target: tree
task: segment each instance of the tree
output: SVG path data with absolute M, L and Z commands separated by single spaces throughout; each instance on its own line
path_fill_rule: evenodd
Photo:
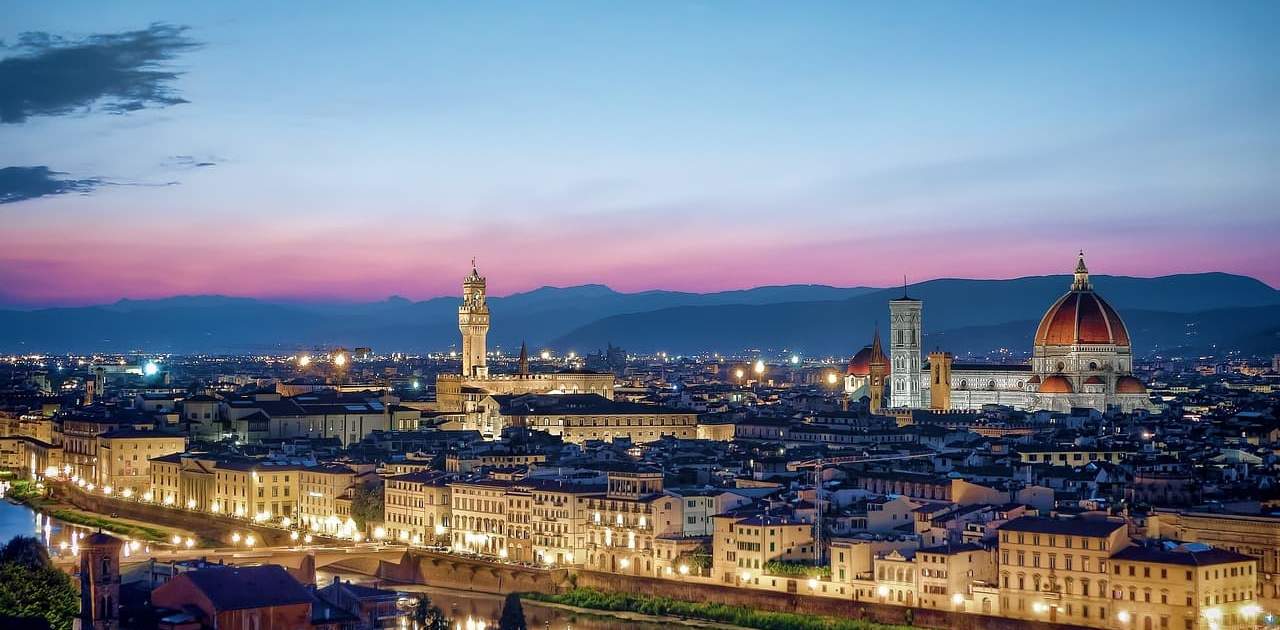
M 364 530 L 369 522 L 379 522 L 383 520 L 383 496 L 380 488 L 372 485 L 358 486 L 353 490 L 352 505 L 352 518 L 360 529 Z
M 51 560 L 45 547 L 37 538 L 28 536 L 14 536 L 0 550 L 0 563 L 12 562 L 30 568 L 46 567 L 51 565 Z
M 527 630 L 526 620 L 519 595 L 515 593 L 511 593 L 506 596 L 499 622 L 499 630 Z
M 430 598 L 425 594 L 418 594 L 412 605 L 413 611 L 410 615 L 415 627 L 421 630 L 450 630 L 451 622 L 440 608 L 432 605 Z
M 53 628 L 62 630 L 71 628 L 79 609 L 78 593 L 69 576 L 51 565 L 43 548 L 32 550 L 29 541 L 34 541 L 39 546 L 38 540 L 29 538 L 22 541 L 10 541 L 0 553 L 0 614 L 20 618 L 45 618 Z

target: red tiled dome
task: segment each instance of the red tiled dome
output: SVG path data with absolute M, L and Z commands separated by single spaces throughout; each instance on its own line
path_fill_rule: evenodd
M 870 372 L 870 364 L 872 353 L 872 348 L 869 344 L 855 354 L 848 364 L 846 371 L 848 375 L 863 377 L 869 376 Z
M 1044 315 L 1037 329 L 1034 342 L 1036 346 L 1055 345 L 1106 345 L 1129 346 L 1130 342 L 1126 327 L 1117 313 L 1110 305 L 1093 291 L 1084 262 L 1081 255 L 1075 274 L 1075 280 L 1070 291 L 1057 300 Z
M 1052 375 L 1044 379 L 1042 384 L 1039 389 L 1039 392 L 1044 393 L 1067 394 L 1074 393 L 1074 389 L 1069 380 L 1063 376 L 1059 375 Z
M 887 357 L 884 355 L 877 330 L 873 339 L 873 343 L 860 350 L 850 361 L 846 369 L 846 374 L 857 377 L 869 377 L 871 365 L 877 363 L 884 365 L 884 370 L 886 377 L 890 371 L 890 367 Z
M 1144 384 L 1137 378 L 1130 376 L 1122 376 L 1117 380 L 1116 387 L 1116 393 L 1121 394 L 1146 394 L 1147 390 Z
M 1103 385 L 1104 381 L 1099 377 L 1095 375 L 1096 376 L 1090 376 L 1085 382 L 1086 385 Z

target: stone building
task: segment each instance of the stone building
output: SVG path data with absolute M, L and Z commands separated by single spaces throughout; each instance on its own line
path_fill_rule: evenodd
M 947 410 L 952 409 L 980 409 L 983 405 L 998 404 L 1021 409 L 1066 412 L 1079 407 L 1099 409 L 1156 410 L 1143 383 L 1133 375 L 1132 339 L 1117 311 L 1095 292 L 1081 252 L 1069 290 L 1048 308 L 1035 331 L 1032 362 L 1023 365 L 957 364 L 948 352 L 930 353 L 928 364 L 920 366 L 923 302 L 906 296 L 890 301 L 890 402 L 895 407 Z
M 488 369 L 486 341 L 490 325 L 490 315 L 486 294 L 486 279 L 478 274 L 473 262 L 473 269 L 463 282 L 463 294 L 458 317 L 462 346 L 462 370 L 457 374 L 442 373 L 437 376 L 436 389 L 437 408 L 442 411 L 461 412 L 473 412 L 484 396 L 495 394 L 559 393 L 586 393 L 597 394 L 611 400 L 613 396 L 614 378 L 613 373 L 599 373 L 580 370 L 568 370 L 546 373 L 529 373 L 527 357 L 522 358 L 520 371 L 515 374 L 491 374 Z

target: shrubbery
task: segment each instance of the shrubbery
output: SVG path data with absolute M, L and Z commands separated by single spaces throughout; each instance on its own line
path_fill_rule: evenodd
M 597 610 L 637 612 L 650 615 L 684 617 L 724 623 L 762 630 L 889 630 L 900 627 L 859 620 L 754 610 L 746 607 L 710 602 L 690 602 L 663 597 L 639 595 L 627 593 L 609 593 L 583 588 L 556 595 L 532 593 L 523 596 L 531 599 Z

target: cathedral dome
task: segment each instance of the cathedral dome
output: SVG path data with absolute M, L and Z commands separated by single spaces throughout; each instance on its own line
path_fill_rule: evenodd
M 1104 381 L 1099 377 L 1095 375 L 1089 377 L 1085 382 L 1086 385 L 1103 385 Z
M 1081 253 L 1075 273 L 1075 278 L 1071 290 L 1056 301 L 1044 315 L 1037 329 L 1034 343 L 1038 346 L 1081 345 L 1106 345 L 1129 346 L 1130 342 L 1126 327 L 1115 310 L 1104 300 L 1094 292 L 1088 277 L 1088 272 Z
M 873 338 L 873 343 L 861 349 L 850 361 L 846 369 L 846 375 L 858 377 L 866 377 L 870 376 L 872 365 L 884 365 L 883 373 L 887 376 L 890 371 L 890 364 L 883 351 L 879 334 L 877 329 Z
M 1067 394 L 1074 393 L 1074 389 L 1068 379 L 1060 375 L 1052 375 L 1044 379 L 1039 389 L 1040 393 Z
M 870 365 L 872 354 L 872 346 L 868 345 L 861 349 L 849 362 L 845 373 L 852 376 L 863 377 L 870 376 Z
M 1116 394 L 1146 394 L 1147 390 L 1144 384 L 1137 378 L 1130 376 L 1122 376 L 1117 380 L 1116 387 Z

